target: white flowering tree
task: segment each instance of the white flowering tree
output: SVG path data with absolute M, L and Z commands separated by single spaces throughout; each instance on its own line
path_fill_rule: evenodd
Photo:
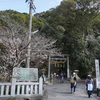
M 59 51 L 61 50 L 59 49 L 57 49 L 54 44 L 55 44 L 57 40 L 54 39 L 50 37 L 40 36 L 42 35 L 36 35 L 35 38 L 32 39 L 31 44 L 31 60 L 34 61 L 35 65 L 34 67 L 40 67 L 40 65 L 41 65 L 48 59 L 48 55 L 51 54 L 56 54 L 60 55 Z
M 28 44 L 26 43 L 27 42 L 18 37 L 12 37 L 14 38 L 10 37 L 3 37 L 1 38 L 0 39 L 0 43 L 1 47 L 0 50 L 1 54 L 0 55 L 0 64 L 1 62 L 0 67 L 1 74 L 0 77 L 7 80 L 7 79 L 10 80 L 8 79 L 12 76 L 10 76 L 12 73 L 13 68 L 15 67 L 19 67 L 22 62 L 25 61 L 26 55 L 25 56 L 26 52 L 26 48 Z
M 11 77 L 13 68 L 16 67 L 22 67 L 21 64 L 24 63 L 24 64 L 26 63 L 27 53 L 27 47 L 29 44 L 27 41 L 27 37 L 26 37 L 23 35 L 18 35 L 20 36 L 16 36 L 12 38 L 11 36 L 8 37 L 4 36 L 6 37 L 1 37 L 0 40 L 0 69 L 1 73 L 0 78 L 4 80 L 4 81 L 8 81 Z M 48 59 L 48 54 L 57 53 L 58 53 L 58 50 L 55 48 L 54 43 L 57 41 L 53 39 L 49 37 L 49 38 L 44 37 L 46 36 L 37 35 L 33 37 L 31 43 L 31 53 L 30 58 L 31 56 L 31 62 L 35 62 L 33 63 L 35 64 L 30 67 L 40 67 L 45 61 L 46 60 Z
M 9 81 L 11 77 L 13 68 L 18 67 L 23 67 L 22 65 L 23 63 L 25 68 L 26 66 L 26 59 L 28 55 L 27 54 L 27 48 L 29 44 L 31 43 L 31 52 L 30 58 L 31 58 L 30 64 L 31 66 L 29 67 L 38 67 L 42 66 L 47 59 L 48 59 L 48 55 L 53 53 L 57 53 L 59 54 L 57 49 L 55 48 L 54 43 L 56 43 L 57 40 L 53 39 L 49 37 L 38 35 L 36 35 L 40 33 L 33 34 L 32 38 L 30 42 L 30 43 L 28 43 L 27 28 L 23 27 L 23 26 L 18 24 L 14 19 L 10 19 L 10 17 L 5 15 L 4 14 L 3 19 L 6 23 L 6 26 L 2 26 L 0 29 L 0 36 L 1 34 L 0 41 L 0 74 L 1 72 L 0 79 L 1 79 L 5 81 Z M 32 64 L 33 63 L 35 64 Z

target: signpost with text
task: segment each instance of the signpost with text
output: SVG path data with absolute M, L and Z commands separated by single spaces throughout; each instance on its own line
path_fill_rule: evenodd
M 96 59 L 95 62 L 96 76 L 96 87 L 99 88 L 100 88 L 100 75 L 99 64 L 99 60 Z
M 13 77 L 16 78 L 16 81 L 38 81 L 38 69 L 36 68 L 14 68 L 13 71 Z

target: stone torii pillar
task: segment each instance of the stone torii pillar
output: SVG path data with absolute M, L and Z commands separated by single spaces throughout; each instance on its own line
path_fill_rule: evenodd
M 50 79 L 50 56 L 49 54 L 48 65 L 48 79 Z

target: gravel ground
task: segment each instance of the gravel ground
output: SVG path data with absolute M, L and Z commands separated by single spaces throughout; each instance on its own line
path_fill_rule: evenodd
M 66 82 L 62 83 L 57 82 L 52 85 L 48 85 L 44 86 L 44 89 L 46 89 L 48 94 L 48 100 L 90 100 L 88 99 L 95 100 L 100 100 L 100 96 L 99 98 L 96 93 L 93 93 L 93 97 L 92 98 L 88 98 L 88 97 L 87 93 L 85 89 L 85 85 L 84 81 L 77 82 L 77 86 L 76 91 L 74 94 L 71 94 L 70 89 L 70 85 L 69 81 L 64 81 Z

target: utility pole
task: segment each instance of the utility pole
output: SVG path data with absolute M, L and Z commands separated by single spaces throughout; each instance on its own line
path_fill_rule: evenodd
M 29 43 L 27 51 L 27 68 L 30 68 L 30 58 L 31 46 L 31 35 L 32 23 L 32 10 L 35 9 L 35 6 L 33 6 L 33 0 L 30 0 L 29 3 L 29 24 L 28 37 L 28 43 Z M 28 0 L 25 1 L 28 2 Z

